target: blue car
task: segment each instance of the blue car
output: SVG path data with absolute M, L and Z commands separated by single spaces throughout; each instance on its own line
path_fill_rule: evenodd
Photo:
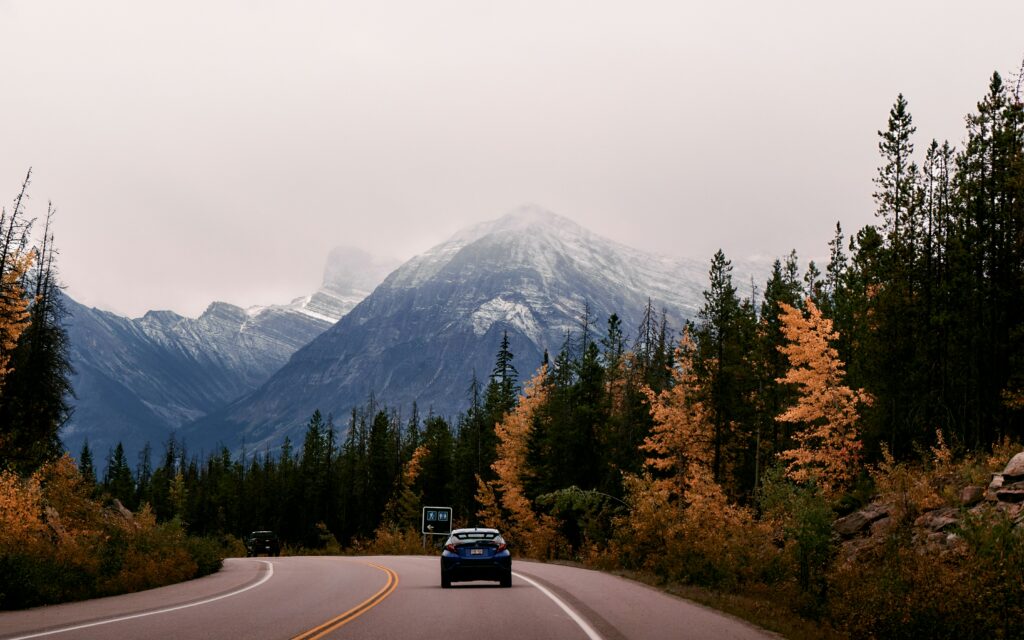
M 498 581 L 502 587 L 511 587 L 511 556 L 507 544 L 497 529 L 489 528 L 468 528 L 453 530 L 446 542 L 441 557 L 441 588 L 449 588 L 453 582 L 485 580 Z

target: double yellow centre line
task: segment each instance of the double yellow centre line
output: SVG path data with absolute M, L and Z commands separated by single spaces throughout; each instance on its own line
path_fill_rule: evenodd
M 398 574 L 389 568 L 373 563 L 365 562 L 365 564 L 384 572 L 388 578 L 386 584 L 372 596 L 354 607 L 334 618 L 314 628 L 295 636 L 292 640 L 318 640 L 338 629 L 377 605 L 390 595 L 397 587 L 399 581 Z

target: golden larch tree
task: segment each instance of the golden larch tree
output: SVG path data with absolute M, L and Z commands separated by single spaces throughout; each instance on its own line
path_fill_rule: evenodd
M 10 371 L 9 365 L 11 354 L 16 346 L 21 335 L 29 324 L 29 315 L 28 311 L 29 301 L 21 284 L 24 276 L 31 267 L 35 257 L 34 250 L 22 253 L 16 253 L 9 258 L 0 276 L 0 386 L 2 386 L 4 378 Z
M 380 525 L 375 533 L 377 540 L 381 541 L 382 537 L 393 533 L 403 528 L 403 523 L 415 522 L 420 511 L 422 503 L 422 492 L 414 491 L 415 484 L 422 470 L 422 462 L 429 455 L 430 450 L 427 444 L 420 444 L 413 452 L 409 461 L 403 464 L 398 483 L 393 494 L 388 501 L 385 507 Z
M 536 513 L 523 487 L 523 480 L 527 467 L 527 453 L 529 437 L 539 408 L 547 401 L 547 391 L 545 386 L 546 366 L 542 367 L 524 387 L 524 391 L 513 410 L 504 416 L 495 428 L 498 437 L 497 458 L 491 466 L 497 477 L 488 483 L 477 476 L 478 485 L 477 500 L 482 506 L 477 515 L 483 523 L 506 528 L 512 539 L 522 540 L 528 554 L 542 557 L 548 555 L 555 540 L 556 533 L 554 521 L 550 516 Z
M 418 477 L 421 471 L 422 460 L 429 454 L 429 447 L 425 444 L 420 444 L 413 452 L 410 459 L 406 464 L 403 473 L 403 481 L 406 486 L 412 486 Z
M 693 356 L 695 344 L 687 331 L 675 351 L 675 365 L 672 372 L 673 385 L 657 394 L 649 386 L 643 389 L 649 403 L 654 425 L 640 448 L 646 456 L 644 466 L 657 476 L 665 477 L 681 491 L 685 489 L 693 478 L 698 477 L 700 469 L 710 469 L 713 462 L 713 426 L 708 410 L 699 398 L 700 389 L 694 369 Z
M 871 398 L 863 389 L 853 390 L 844 384 L 845 368 L 832 344 L 838 337 L 830 320 L 824 316 L 811 300 L 806 299 L 806 314 L 792 306 L 781 303 L 781 330 L 787 342 L 778 348 L 788 358 L 790 367 L 785 377 L 777 379 L 778 383 L 795 385 L 798 395 L 796 403 L 776 418 L 781 421 L 803 426 L 793 436 L 798 447 L 780 453 L 778 457 L 788 462 L 786 476 L 800 483 L 815 482 L 828 497 L 850 485 L 859 470 L 862 445 L 858 434 L 859 406 L 870 404 Z
M 624 475 L 626 496 L 632 508 L 630 515 L 616 520 L 624 532 L 622 551 L 647 569 L 667 575 L 692 575 L 710 562 L 754 566 L 751 556 L 757 553 L 766 537 L 758 527 L 750 510 L 730 502 L 713 475 L 714 447 L 714 427 L 709 411 L 701 400 L 702 390 L 694 370 L 694 344 L 687 331 L 675 351 L 671 386 L 659 393 L 645 387 L 654 426 L 640 448 L 645 457 L 643 475 Z

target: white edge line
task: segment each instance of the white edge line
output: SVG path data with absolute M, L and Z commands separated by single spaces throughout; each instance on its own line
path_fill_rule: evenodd
M 202 605 L 226 598 L 234 596 L 262 585 L 273 576 L 273 563 L 261 559 L 259 562 L 266 565 L 269 569 L 266 575 L 257 582 L 241 589 L 204 600 L 196 602 L 150 611 L 77 625 L 11 638 L 6 640 L 25 640 L 72 631 L 149 616 L 165 613 Z
M 535 581 L 519 573 L 513 572 L 512 575 L 531 584 L 559 606 L 584 632 L 591 640 L 604 640 L 587 622 L 560 599 L 542 585 Z

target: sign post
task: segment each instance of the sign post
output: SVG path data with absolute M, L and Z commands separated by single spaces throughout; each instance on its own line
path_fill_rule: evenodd
M 422 510 L 421 531 L 424 537 L 424 547 L 426 547 L 427 540 L 427 536 L 443 535 L 446 536 L 451 533 L 452 507 L 425 506 Z

